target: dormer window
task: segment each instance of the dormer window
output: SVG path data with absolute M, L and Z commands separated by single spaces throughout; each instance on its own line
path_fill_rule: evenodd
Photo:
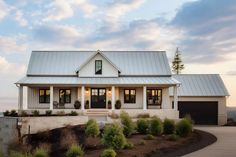
M 102 72 L 102 60 L 95 60 L 95 74 L 98 75 L 100 74 L 101 76 Z

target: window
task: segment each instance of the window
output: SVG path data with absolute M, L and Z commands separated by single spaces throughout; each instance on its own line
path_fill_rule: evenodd
M 102 60 L 95 60 L 95 74 L 102 74 Z
M 124 92 L 124 103 L 136 103 L 136 90 L 132 89 L 125 89 Z
M 161 108 L 162 98 L 162 90 L 160 89 L 148 89 L 147 92 L 147 103 L 148 105 L 159 106 L 157 107 Z
M 60 89 L 59 92 L 59 103 L 64 103 L 62 104 L 67 103 L 71 103 L 71 90 L 67 89 Z
M 39 92 L 39 103 L 50 103 L 50 90 L 48 89 L 40 89 Z

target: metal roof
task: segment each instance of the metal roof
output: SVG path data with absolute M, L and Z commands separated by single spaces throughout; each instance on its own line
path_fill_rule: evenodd
M 181 74 L 179 75 L 171 75 L 180 82 L 182 83 L 178 89 L 178 96 L 229 96 L 229 94 L 219 74 Z M 170 95 L 173 96 L 173 88 L 170 88 Z
M 59 85 L 57 84 L 64 85 L 105 85 L 109 84 L 118 85 L 139 85 L 137 84 L 144 85 L 175 85 L 180 83 L 175 79 L 171 77 L 124 77 L 104 78 L 89 78 L 69 77 L 24 77 L 15 84 L 30 85 L 39 85 L 46 84 Z
M 171 72 L 166 54 L 164 51 L 100 51 L 102 54 L 118 68 L 119 68 L 121 72 L 120 75 L 143 75 L 141 76 L 148 75 L 171 75 Z M 84 64 L 84 62 L 94 55 L 95 51 L 33 51 L 31 55 L 27 71 L 27 75 L 76 75 L 75 71 Z

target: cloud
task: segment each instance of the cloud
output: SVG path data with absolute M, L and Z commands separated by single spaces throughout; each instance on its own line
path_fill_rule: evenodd
M 115 31 L 119 29 L 120 27 L 120 18 L 126 14 L 126 13 L 136 9 L 140 7 L 146 0 L 120 0 L 122 1 L 117 1 L 108 4 L 105 12 L 104 13 L 104 20 L 105 24 L 104 29 L 106 29 L 108 31 Z
M 22 75 L 26 70 L 26 69 L 25 65 L 17 64 L 8 62 L 5 57 L 0 56 L 0 72 L 1 76 L 3 74 L 12 75 L 16 76 L 14 75 Z
M 183 5 L 178 11 L 176 15 L 173 19 L 169 24 L 179 29 L 183 30 L 185 36 L 181 42 L 180 46 L 183 51 L 183 56 L 185 56 L 186 61 L 190 63 L 212 64 L 213 63 L 221 62 L 231 59 L 229 58 L 225 58 L 226 54 L 230 54 L 235 53 L 236 37 L 236 20 L 234 15 L 236 12 L 236 0 L 223 1 L 207 0 L 208 1 L 200 0 L 199 1 L 189 2 Z
M 15 19 L 19 24 L 20 26 L 24 26 L 23 27 L 28 25 L 28 21 L 25 19 L 23 14 L 22 11 L 18 10 L 17 9 Z
M 18 41 L 24 38 L 22 35 L 19 35 L 15 37 L 4 36 L 0 36 L 0 52 L 7 53 L 5 54 L 20 53 L 25 52 L 27 48 L 27 45 L 23 43 L 21 43 Z
M 8 5 L 2 0 L 0 0 L 0 21 L 2 19 L 9 13 L 10 9 Z
M 92 5 L 92 4 L 85 0 L 53 0 L 47 7 L 48 13 L 47 11 L 46 17 L 42 20 L 47 21 L 60 21 L 60 20 L 68 18 L 73 16 L 77 9 L 80 9 L 85 15 L 85 17 L 89 17 L 92 16 L 96 8 L 96 6 Z

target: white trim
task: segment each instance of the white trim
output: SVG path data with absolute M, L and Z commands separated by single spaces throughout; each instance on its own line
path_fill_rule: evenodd
M 115 110 L 115 86 L 112 86 L 112 110 Z
M 81 110 L 83 111 L 85 108 L 84 104 L 85 106 L 85 97 L 84 93 L 85 91 L 85 87 L 83 85 L 81 88 Z
M 53 110 L 53 86 L 50 86 L 50 105 L 49 109 L 52 110 Z
M 146 95 L 147 91 L 147 87 L 145 86 L 143 86 L 143 110 L 147 110 L 147 100 L 146 102 L 147 98 L 146 100 L 147 96 Z

